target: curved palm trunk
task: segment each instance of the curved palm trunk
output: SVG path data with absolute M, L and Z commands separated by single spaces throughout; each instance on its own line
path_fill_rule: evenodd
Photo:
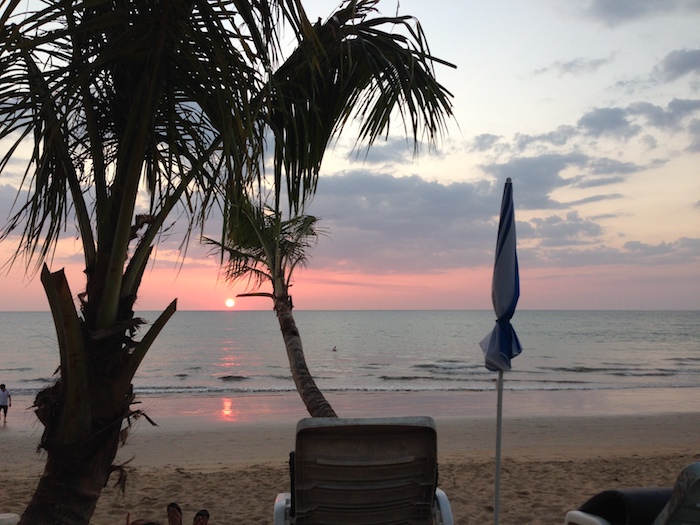
M 155 337 L 176 310 L 175 301 L 168 307 L 139 342 L 127 342 L 130 333 L 142 321 L 134 319 L 128 299 L 118 325 L 104 332 L 89 330 L 87 323 L 78 316 L 70 289 L 63 271 L 50 273 L 45 265 L 41 277 L 50 305 L 57 333 L 60 356 L 60 377 L 55 384 L 38 393 L 34 407 L 38 418 L 45 428 L 39 447 L 47 452 L 46 466 L 33 495 L 21 518 L 20 525 L 85 525 L 89 523 L 102 490 L 106 485 L 112 472 L 120 469 L 113 464 L 119 445 L 126 437 L 122 424 L 123 420 L 133 414 L 131 408 L 134 398 L 131 382 L 138 367 Z
M 335 412 L 315 383 L 309 371 L 305 360 L 301 338 L 291 311 L 290 300 L 274 297 L 274 306 L 284 341 L 290 365 L 291 372 L 297 389 L 311 417 L 338 417 Z

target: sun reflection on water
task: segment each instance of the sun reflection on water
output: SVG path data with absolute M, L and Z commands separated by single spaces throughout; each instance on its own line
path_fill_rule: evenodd
M 226 421 L 235 422 L 240 420 L 241 416 L 241 412 L 238 408 L 234 407 L 233 399 L 228 397 L 223 397 L 221 401 L 220 419 Z

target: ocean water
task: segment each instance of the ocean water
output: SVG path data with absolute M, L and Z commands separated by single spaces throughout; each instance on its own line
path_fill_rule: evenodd
M 303 342 L 308 365 L 320 388 L 326 392 L 483 391 L 494 390 L 496 374 L 485 369 L 479 342 L 494 327 L 494 317 L 491 311 L 295 311 L 295 317 Z M 550 391 L 555 390 L 613 390 L 639 388 L 687 388 L 700 386 L 700 311 L 517 311 L 513 322 L 525 351 L 513 361 L 513 371 L 506 373 L 506 390 Z M 151 349 L 134 379 L 135 390 L 142 395 L 266 393 L 293 391 L 294 387 L 276 317 L 272 311 L 231 311 L 177 311 Z M 5 383 L 14 395 L 33 395 L 52 382 L 59 359 L 50 313 L 0 313 L 0 381 Z M 152 322 L 157 318 L 156 311 L 136 314 Z

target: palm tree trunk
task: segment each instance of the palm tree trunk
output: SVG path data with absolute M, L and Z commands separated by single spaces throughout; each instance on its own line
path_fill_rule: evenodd
M 156 335 L 177 309 L 174 301 L 153 325 L 140 342 L 125 343 L 128 332 L 143 321 L 134 318 L 132 313 L 125 314 L 118 325 L 103 333 L 88 329 L 85 321 L 78 316 L 70 289 L 63 271 L 51 273 L 45 265 L 41 277 L 49 302 L 57 334 L 60 357 L 60 377 L 55 384 L 38 393 L 33 407 L 39 420 L 45 426 L 39 447 L 47 452 L 45 468 L 34 494 L 22 516 L 20 525 L 88 525 L 102 490 L 106 485 L 112 472 L 121 470 L 113 465 L 119 445 L 127 437 L 121 423 L 132 413 L 131 406 L 134 400 L 132 381 L 134 373 Z
M 291 311 L 290 300 L 274 297 L 275 310 L 285 344 L 291 371 L 296 387 L 311 417 L 338 417 L 335 412 L 315 383 L 309 371 L 305 360 L 301 338 Z
M 121 417 L 113 424 L 91 439 L 86 436 L 85 439 L 63 448 L 55 446 L 48 449 L 48 455 L 43 474 L 32 497 L 21 518 L 20 525 L 84 525 L 89 524 L 101 492 L 108 481 L 118 446 L 121 426 Z

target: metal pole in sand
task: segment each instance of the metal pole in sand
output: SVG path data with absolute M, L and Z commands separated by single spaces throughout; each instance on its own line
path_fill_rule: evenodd
M 501 446 L 502 424 L 502 410 L 503 388 L 503 370 L 499 370 L 498 377 L 497 413 L 496 455 L 495 485 L 494 508 L 494 524 L 499 525 L 500 497 L 500 485 L 501 463 Z

